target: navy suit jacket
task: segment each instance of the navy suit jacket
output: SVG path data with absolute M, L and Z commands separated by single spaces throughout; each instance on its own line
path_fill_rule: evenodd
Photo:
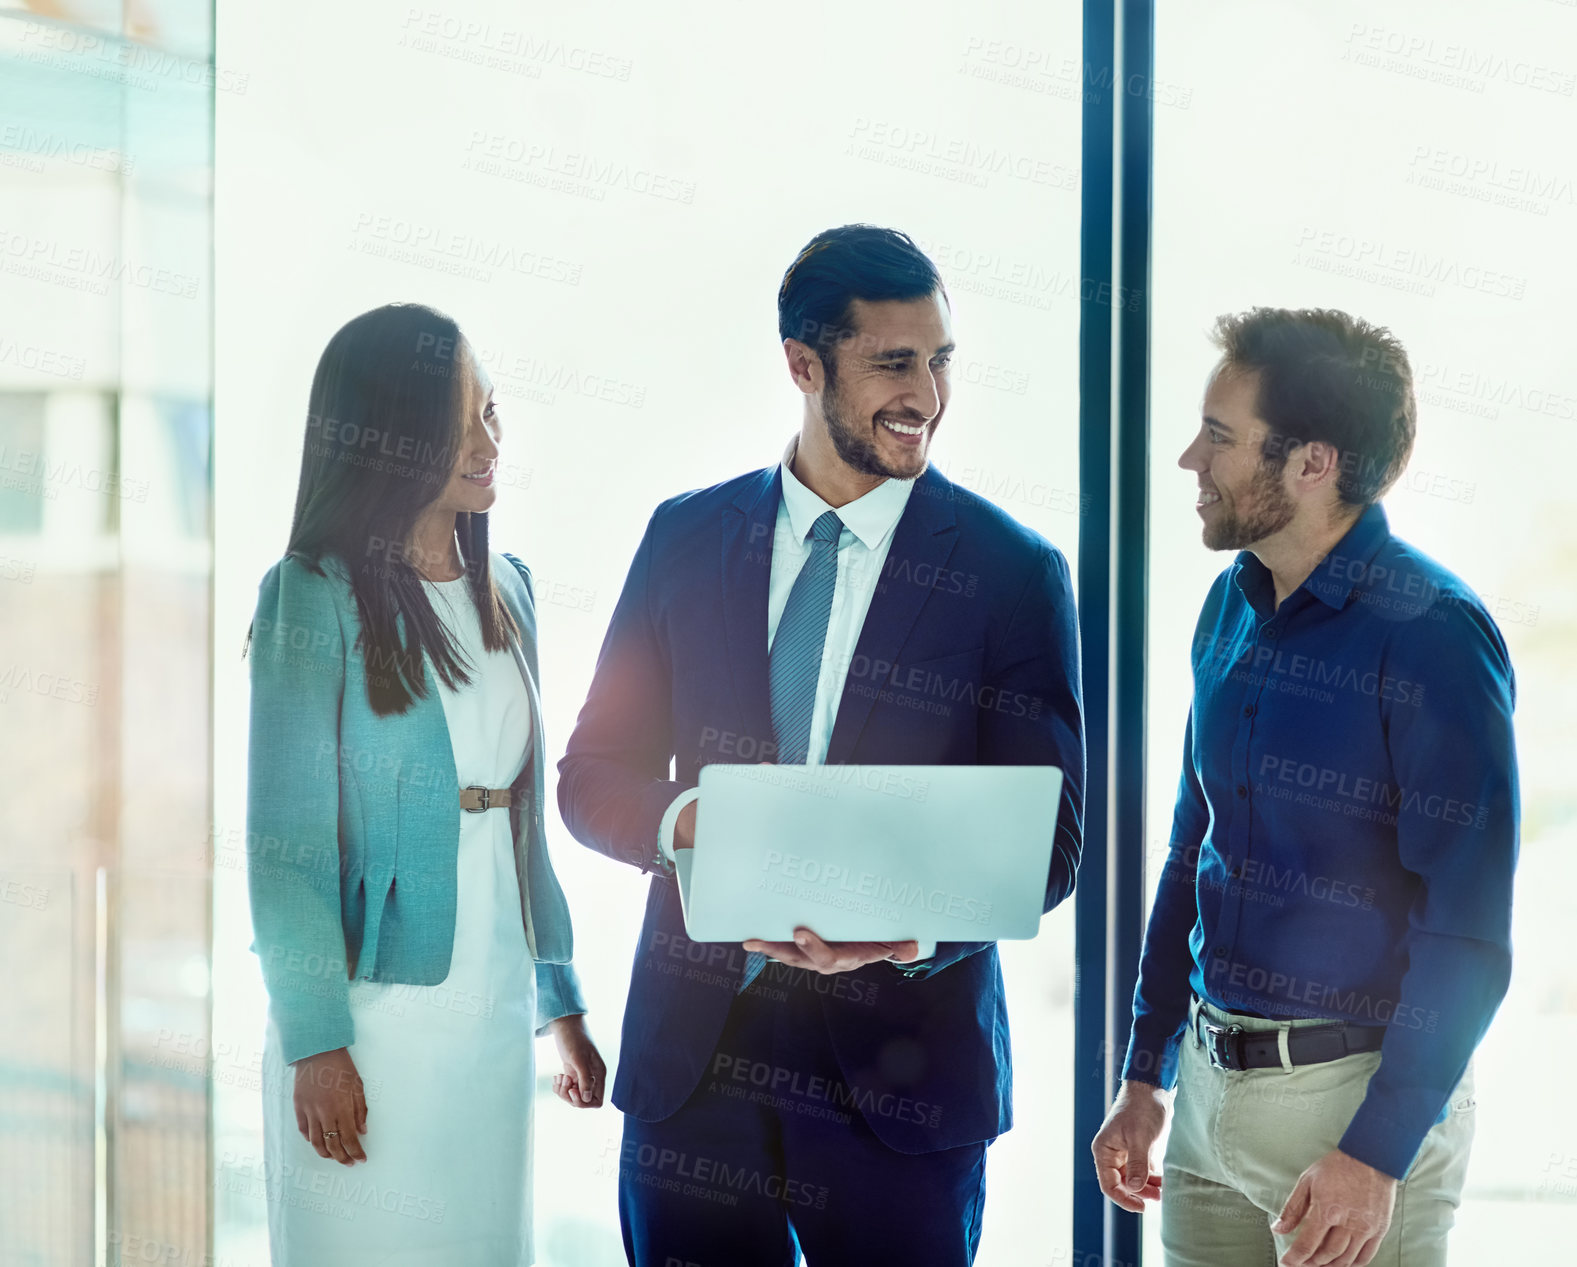
M 858 640 L 830 738 L 826 764 L 1047 764 L 1066 775 L 1042 909 L 1049 910 L 1072 892 L 1080 852 L 1084 761 L 1077 627 L 1068 567 L 1058 549 L 993 505 L 928 468 L 910 494 Z M 645 870 L 653 868 L 663 812 L 709 762 L 757 762 L 775 757 L 769 706 L 767 616 L 770 563 L 782 480 L 776 466 L 664 501 L 647 525 L 611 620 L 586 702 L 560 765 L 559 804 L 569 830 L 581 843 Z M 835 1110 L 857 1106 L 880 1139 L 901 1152 L 922 1153 L 992 1138 L 1011 1127 L 1011 1048 L 999 960 L 994 942 L 942 942 L 924 971 L 907 977 L 885 962 L 811 980 L 769 961 L 760 982 L 817 990 L 846 1086 L 808 1090 Z M 688 941 L 675 879 L 653 870 L 624 1019 L 613 1103 L 641 1120 L 659 1121 L 679 1109 L 704 1076 L 724 1075 L 712 1058 L 746 961 L 739 945 Z M 987 841 L 959 840 L 961 850 L 987 847 Z

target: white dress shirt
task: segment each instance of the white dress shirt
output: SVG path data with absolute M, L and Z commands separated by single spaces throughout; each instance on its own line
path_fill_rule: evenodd
M 797 448 L 797 436 L 791 439 L 780 461 L 782 493 L 778 508 L 769 577 L 767 637 L 769 651 L 794 584 L 811 552 L 810 533 L 818 517 L 833 509 L 843 524 L 837 547 L 837 573 L 809 731 L 806 765 L 823 765 L 848 671 L 892 541 L 914 485 L 914 480 L 886 479 L 874 489 L 841 507 L 833 508 L 797 478 L 790 467 Z M 672 839 L 678 815 L 700 795 L 698 787 L 683 792 L 668 808 L 659 826 L 659 848 L 670 861 L 673 857 Z M 934 953 L 935 942 L 919 944 L 922 960 Z

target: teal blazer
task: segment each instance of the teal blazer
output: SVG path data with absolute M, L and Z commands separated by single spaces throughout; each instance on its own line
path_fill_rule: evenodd
M 460 787 L 438 684 L 424 655 L 422 673 L 429 693 L 401 714 L 380 717 L 369 707 L 365 674 L 394 671 L 356 646 L 360 623 L 348 571 L 341 560 L 325 554 L 321 576 L 290 555 L 273 565 L 260 583 L 250 653 L 251 700 L 246 843 L 254 940 L 286 1062 L 352 1044 L 355 1034 L 348 1003 L 349 979 L 437 986 L 449 973 L 455 931 Z M 571 915 L 547 853 L 544 829 L 544 741 L 537 678 L 536 626 L 530 572 L 514 555 L 491 553 L 493 581 L 523 636 L 511 646 L 528 688 L 533 740 L 531 759 L 515 783 L 509 810 L 524 911 L 536 965 L 537 1033 L 555 1018 L 586 1011 L 573 967 Z M 443 1005 L 478 1016 L 495 1006 L 491 999 L 454 998 Z M 404 614 L 397 619 L 403 646 Z

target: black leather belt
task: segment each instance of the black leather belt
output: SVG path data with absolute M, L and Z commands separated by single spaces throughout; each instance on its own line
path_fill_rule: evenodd
M 1194 1028 L 1212 1066 L 1219 1069 L 1235 1071 L 1265 1068 L 1283 1068 L 1277 1030 L 1247 1030 L 1237 1025 L 1221 1025 L 1210 1020 L 1202 1007 L 1195 1014 Z M 1287 1031 L 1287 1055 L 1294 1067 L 1327 1062 L 1355 1053 L 1379 1050 L 1387 1028 L 1383 1026 L 1355 1026 L 1341 1021 L 1327 1024 L 1293 1027 Z

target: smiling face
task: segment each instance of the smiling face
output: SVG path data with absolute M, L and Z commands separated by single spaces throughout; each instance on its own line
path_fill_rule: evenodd
M 1179 466 L 1198 475 L 1199 496 L 1196 508 L 1203 521 L 1203 543 L 1212 550 L 1247 550 L 1284 529 L 1294 518 L 1297 506 L 1284 485 L 1285 466 L 1275 469 L 1265 464 L 1262 451 L 1270 429 L 1256 414 L 1260 375 L 1217 365 L 1205 392 L 1200 432 L 1179 458 Z
M 462 376 L 463 426 L 456 461 L 435 508 L 443 512 L 478 513 L 488 511 L 496 500 L 495 471 L 501 437 L 501 425 L 490 379 L 468 342 L 461 342 L 455 362 Z
M 920 300 L 872 302 L 853 300 L 851 314 L 856 333 L 837 345 L 834 374 L 824 382 L 819 399 L 819 414 L 838 457 L 860 475 L 912 480 L 925 471 L 930 442 L 945 410 L 950 393 L 949 366 L 954 346 L 947 304 L 939 292 Z

